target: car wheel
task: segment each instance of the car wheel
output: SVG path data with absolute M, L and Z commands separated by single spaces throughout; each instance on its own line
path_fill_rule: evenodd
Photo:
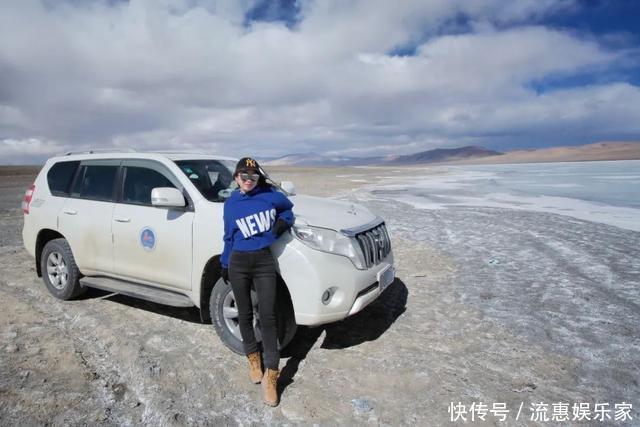
M 210 312 L 213 325 L 219 337 L 226 346 L 237 354 L 244 354 L 238 319 L 238 311 L 231 286 L 220 278 L 213 288 L 210 299 Z M 283 348 L 292 340 L 297 328 L 288 291 L 285 296 L 279 292 L 277 307 L 277 318 L 279 336 L 278 343 L 279 349 Z M 261 333 L 258 313 L 256 292 L 252 290 L 251 295 L 253 306 L 253 323 L 256 340 L 261 343 Z
M 77 296 L 84 292 L 86 288 L 82 287 L 79 282 L 80 274 L 70 247 L 67 241 L 63 238 L 59 238 L 47 242 L 42 251 L 41 260 L 41 266 L 42 276 L 45 284 L 50 293 L 55 297 L 62 300 L 68 300 Z

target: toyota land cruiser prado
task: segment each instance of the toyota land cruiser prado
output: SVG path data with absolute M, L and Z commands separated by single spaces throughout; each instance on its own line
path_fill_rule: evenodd
M 24 212 L 23 242 L 27 250 L 35 259 L 37 272 L 53 296 L 65 300 L 75 297 L 89 286 L 173 306 L 196 306 L 203 322 L 211 321 L 223 342 L 235 352 L 242 353 L 242 346 L 233 294 L 229 285 L 220 278 L 219 257 L 223 248 L 223 203 L 235 188 L 232 172 L 236 159 L 200 154 L 134 153 L 124 152 L 90 153 L 57 156 L 48 160 L 25 195 L 22 208 Z M 295 225 L 270 247 L 279 271 L 279 327 L 281 348 L 294 336 L 296 325 L 317 325 L 341 320 L 361 310 L 379 296 L 394 279 L 393 254 L 384 221 L 362 206 L 345 202 L 296 194 L 292 183 L 284 182 L 280 185 L 294 203 Z M 256 315 L 256 335 L 259 339 L 259 320 Z

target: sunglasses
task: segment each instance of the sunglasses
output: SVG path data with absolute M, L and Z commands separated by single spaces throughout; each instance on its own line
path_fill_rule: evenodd
M 260 177 L 260 175 L 256 173 L 248 174 L 250 173 L 240 173 L 239 175 L 242 180 L 245 181 L 249 180 L 254 181 L 258 181 L 258 180 Z

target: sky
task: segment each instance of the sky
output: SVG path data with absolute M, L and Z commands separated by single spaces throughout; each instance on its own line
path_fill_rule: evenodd
M 476 145 L 502 151 L 609 141 L 640 141 L 640 0 L 304 0 L 3 0 L 0 9 L 0 164 L 38 163 L 60 153 L 93 149 L 180 150 L 239 157 L 271 158 L 293 153 L 312 153 L 349 157 L 408 154 L 430 149 Z

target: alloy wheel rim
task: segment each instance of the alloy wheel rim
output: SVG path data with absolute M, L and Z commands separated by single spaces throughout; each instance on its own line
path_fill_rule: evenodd
M 239 327 L 239 316 L 234 294 L 233 294 L 232 290 L 225 295 L 223 302 L 223 317 L 226 326 L 236 338 L 242 341 L 242 338 Z M 257 310 L 257 306 L 254 302 L 253 307 L 253 324 L 256 341 L 260 342 L 261 340 L 260 327 Z
M 56 289 L 60 290 L 64 289 L 67 284 L 68 280 L 69 271 L 66 263 L 62 255 L 58 252 L 53 252 L 48 255 L 46 268 L 49 281 Z

